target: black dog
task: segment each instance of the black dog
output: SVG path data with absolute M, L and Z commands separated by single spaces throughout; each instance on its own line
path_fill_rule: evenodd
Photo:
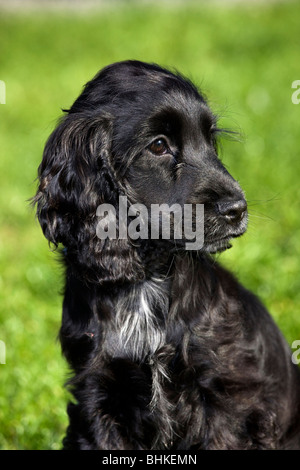
M 268 313 L 258 300 L 212 259 L 211 254 L 228 248 L 230 239 L 242 235 L 247 226 L 247 206 L 241 188 L 218 160 L 216 141 L 218 130 L 215 118 L 203 97 L 189 81 L 158 66 L 128 60 L 105 68 L 89 83 L 48 140 L 39 172 L 40 183 L 35 200 L 43 232 L 50 242 L 65 247 L 63 257 L 66 268 L 66 282 L 60 338 L 63 351 L 74 372 L 71 384 L 76 403 L 69 404 L 70 423 L 64 442 L 65 449 L 262 449 L 299 448 L 299 395 L 300 377 L 288 347 Z M 170 240 L 120 236 L 119 196 L 126 197 L 127 204 L 143 204 L 149 211 L 153 204 L 192 208 L 192 228 L 197 224 L 196 204 L 204 204 L 204 244 L 197 250 L 186 249 L 187 236 L 176 237 L 174 220 L 170 217 Z M 117 237 L 100 238 L 97 234 L 97 224 L 106 218 L 98 219 L 97 207 L 107 203 L 116 209 Z

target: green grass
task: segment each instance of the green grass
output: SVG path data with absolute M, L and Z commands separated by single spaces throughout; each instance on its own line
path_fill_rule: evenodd
M 0 105 L 0 220 L 1 224 L 0 257 L 0 338 L 6 345 L 6 364 L 0 364 L 0 449 L 58 449 L 67 422 L 65 410 L 67 395 L 62 386 L 67 376 L 67 368 L 62 358 L 56 337 L 60 325 L 62 276 L 55 255 L 51 253 L 31 210 L 26 201 L 34 194 L 36 173 L 45 140 L 50 133 L 62 108 L 67 108 L 78 95 L 83 85 L 103 66 L 115 61 L 131 58 L 155 62 L 178 69 L 193 79 L 206 93 L 214 110 L 221 115 L 221 125 L 241 131 L 244 137 L 241 142 L 224 141 L 221 158 L 229 170 L 241 183 L 249 200 L 250 226 L 247 235 L 235 241 L 233 249 L 220 256 L 220 260 L 236 273 L 243 283 L 259 295 L 270 310 L 289 342 L 300 338 L 300 285 L 299 252 L 300 227 L 299 214 L 300 184 L 299 131 L 300 107 L 291 102 L 291 82 L 300 78 L 299 61 L 299 32 L 300 4 L 237 6 L 157 7 L 147 7 L 121 7 L 81 15 L 60 13 L 0 14 L 0 79 L 6 82 L 6 105 Z

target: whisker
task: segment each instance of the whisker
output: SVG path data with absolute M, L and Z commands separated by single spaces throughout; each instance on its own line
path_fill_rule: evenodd
M 274 222 L 276 221 L 275 219 L 267 215 L 259 213 L 253 213 L 252 210 L 249 214 L 249 217 L 250 219 L 255 218 L 266 220 L 270 220 Z
M 281 199 L 279 194 L 278 194 L 268 199 L 256 199 L 258 200 L 252 199 L 247 199 L 247 203 L 250 207 L 255 205 L 259 205 L 267 203 L 280 201 Z

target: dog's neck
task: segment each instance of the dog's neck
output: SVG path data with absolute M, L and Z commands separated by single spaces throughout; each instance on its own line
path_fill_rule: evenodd
M 155 241 L 151 241 L 145 242 L 137 248 L 139 256 L 143 263 L 145 271 L 145 275 L 147 280 L 155 279 L 158 280 L 158 279 L 162 280 L 168 277 L 170 273 L 174 257 L 174 246 L 168 241 L 160 240 Z
M 139 283 L 130 285 L 123 289 L 119 289 L 113 296 L 113 310 L 111 320 L 111 327 L 109 336 L 105 340 L 107 352 L 111 355 L 116 357 L 125 354 L 127 358 L 136 362 L 144 362 L 158 350 L 165 343 L 166 337 L 166 323 L 169 310 L 170 298 L 170 282 L 169 278 L 154 277 Z

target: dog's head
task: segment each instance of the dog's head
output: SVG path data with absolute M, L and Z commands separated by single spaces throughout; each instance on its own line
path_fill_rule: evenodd
M 127 212 L 127 227 L 134 214 L 140 217 L 139 223 L 147 218 L 147 224 L 152 224 L 150 209 L 164 204 L 168 207 L 175 207 L 184 214 L 184 207 L 192 207 L 192 222 L 195 227 L 195 205 L 204 205 L 204 241 L 201 251 L 214 252 L 226 249 L 231 238 L 239 236 L 245 231 L 247 223 L 247 206 L 242 192 L 238 184 L 230 175 L 218 159 L 216 148 L 217 123 L 204 98 L 191 82 L 158 66 L 135 61 L 128 61 L 111 65 L 103 70 L 86 85 L 82 93 L 64 117 L 47 142 L 39 172 L 40 185 L 35 200 L 38 207 L 38 216 L 45 235 L 51 242 L 64 245 L 82 273 L 99 281 L 138 280 L 144 277 L 143 264 L 133 236 L 120 236 L 120 199 L 125 206 L 133 203 L 135 211 Z M 116 226 L 115 237 L 109 236 L 100 238 L 97 232 L 98 216 L 101 212 L 106 224 L 111 220 Z M 184 230 L 178 232 L 175 244 L 173 214 L 170 237 L 172 244 L 178 248 L 184 247 L 178 238 L 185 239 Z M 115 209 L 110 220 L 104 212 L 99 211 L 99 206 L 109 211 L 109 206 Z M 141 215 L 143 206 L 147 209 L 143 219 Z M 146 238 L 151 238 L 151 228 Z

